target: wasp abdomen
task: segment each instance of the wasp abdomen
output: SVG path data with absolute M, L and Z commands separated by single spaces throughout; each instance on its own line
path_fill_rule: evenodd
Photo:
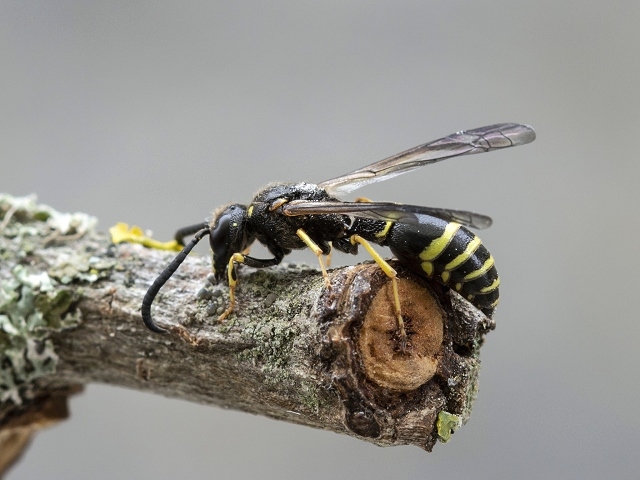
M 406 265 L 414 270 L 456 290 L 489 317 L 493 314 L 499 295 L 499 279 L 493 258 L 477 236 L 462 225 L 428 216 L 419 216 L 420 224 L 394 223 L 385 235 L 384 243 L 388 245 L 394 255 Z

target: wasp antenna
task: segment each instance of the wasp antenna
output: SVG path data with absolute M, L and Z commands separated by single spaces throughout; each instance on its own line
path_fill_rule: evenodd
M 184 241 L 184 237 L 187 236 L 192 235 L 198 232 L 204 228 L 208 228 L 209 226 L 208 222 L 200 222 L 200 223 L 181 228 L 175 234 L 174 238 L 181 246 L 185 245 Z
M 209 227 L 202 229 L 195 233 L 194 237 L 164 270 L 155 280 L 144 296 L 141 309 L 142 319 L 147 328 L 156 333 L 165 333 L 168 331 L 160 327 L 154 322 L 151 316 L 151 306 L 155 298 L 159 291 L 168 280 L 175 272 L 198 242 L 206 235 L 210 233 Z

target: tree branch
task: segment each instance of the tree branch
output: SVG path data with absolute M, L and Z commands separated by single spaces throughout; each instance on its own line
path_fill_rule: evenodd
M 174 254 L 130 244 L 113 245 L 104 234 L 93 232 L 94 219 L 84 214 L 62 214 L 31 199 L 0 196 L 0 282 L 0 452 L 5 450 L 2 439 L 25 427 L 25 420 L 32 431 L 63 416 L 59 400 L 90 382 L 107 383 L 230 408 L 355 436 L 379 445 L 413 444 L 430 451 L 437 439 L 448 440 L 450 433 L 467 420 L 476 395 L 480 344 L 494 324 L 456 294 L 412 274 L 396 262 L 401 300 L 410 341 L 404 350 L 398 339 L 389 280 L 372 262 L 330 271 L 332 290 L 327 290 L 319 273 L 303 265 L 287 264 L 263 270 L 240 268 L 237 310 L 222 324 L 215 320 L 228 301 L 228 286 L 208 283 L 209 259 L 190 256 L 158 295 L 152 310 L 155 320 L 170 331 L 166 336 L 148 332 L 140 318 L 140 303 L 148 287 Z

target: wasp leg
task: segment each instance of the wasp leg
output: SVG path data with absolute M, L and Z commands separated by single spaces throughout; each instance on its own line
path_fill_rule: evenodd
M 235 304 L 235 291 L 238 281 L 235 266 L 235 264 L 245 264 L 251 267 L 258 268 L 264 268 L 278 265 L 282 260 L 282 255 L 278 255 L 271 259 L 259 259 L 251 257 L 242 253 L 234 253 L 230 259 L 228 265 L 228 270 L 229 293 L 230 297 L 229 304 L 226 310 L 218 317 L 218 321 L 222 321 L 233 311 Z
M 331 290 L 331 285 L 322 256 L 324 253 L 320 246 L 313 241 L 303 229 L 298 229 L 296 232 L 297 236 L 315 253 L 318 259 L 326 287 Z
M 331 241 L 330 243 L 329 241 L 329 245 L 331 248 L 328 254 L 326 255 L 325 264 L 326 267 L 329 268 L 331 264 L 332 254 L 333 250 Z
M 394 298 L 394 308 L 395 312 L 402 345 L 406 344 L 407 337 L 404 322 L 401 311 L 401 307 L 398 290 L 397 279 L 397 272 L 391 267 L 387 261 L 383 259 L 380 255 L 371 245 L 367 240 L 356 234 L 350 236 L 351 244 L 355 245 L 357 243 L 363 246 L 386 275 L 391 279 Z
M 221 322 L 232 312 L 235 305 L 235 290 L 237 283 L 237 277 L 235 269 L 235 263 L 244 263 L 245 259 L 244 255 L 240 253 L 236 253 L 229 259 L 228 270 L 229 294 L 230 298 L 229 300 L 229 304 L 226 310 L 218 317 L 218 321 Z

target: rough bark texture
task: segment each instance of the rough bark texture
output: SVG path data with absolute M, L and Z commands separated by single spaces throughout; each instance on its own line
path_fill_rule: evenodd
M 409 273 L 398 263 L 400 295 L 409 337 L 406 347 L 399 340 L 390 295 L 389 279 L 372 262 L 330 271 L 332 289 L 327 289 L 320 274 L 308 266 L 289 264 L 262 270 L 240 268 L 237 310 L 222 324 L 216 320 L 228 300 L 228 286 L 208 283 L 209 258 L 190 256 L 157 297 L 152 310 L 155 320 L 170 331 L 165 336 L 149 332 L 140 321 L 140 305 L 146 289 L 173 257 L 171 253 L 129 244 L 113 245 L 106 235 L 93 232 L 93 218 L 80 214 L 65 216 L 28 198 L 19 199 L 0 195 L 0 429 L 0 451 L 9 453 L 0 459 L 0 473 L 15 459 L 32 432 L 65 416 L 64 398 L 90 382 L 101 382 L 244 411 L 355 436 L 380 445 L 414 444 L 429 451 L 438 439 L 447 441 L 451 432 L 468 420 L 476 394 L 480 344 L 494 324 L 454 292 Z

